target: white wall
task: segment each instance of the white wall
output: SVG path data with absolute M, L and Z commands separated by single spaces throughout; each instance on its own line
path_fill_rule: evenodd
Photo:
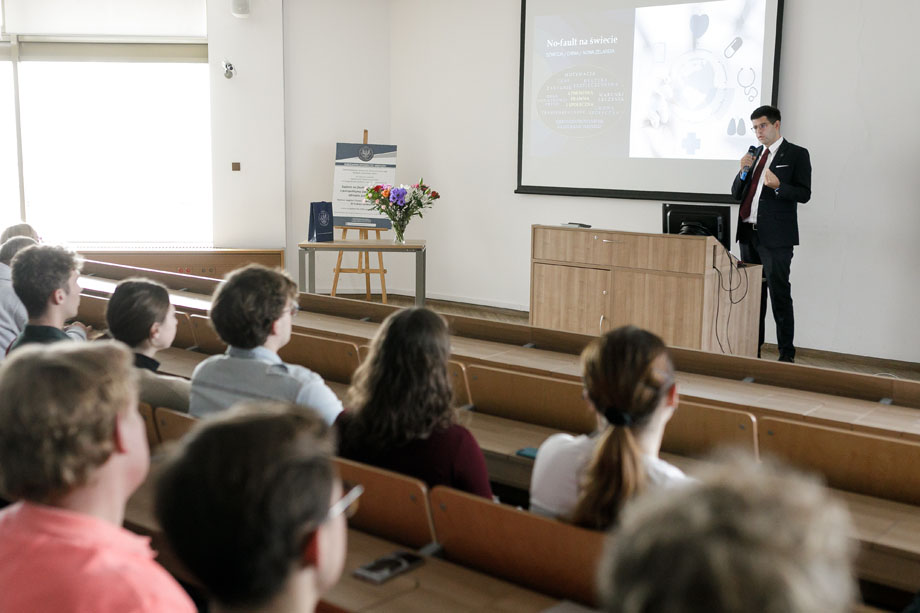
M 390 11 L 388 2 L 377 0 L 329 0 L 315 1 L 295 0 L 286 2 L 284 7 L 285 97 L 287 204 L 286 212 L 287 268 L 297 278 L 297 243 L 306 240 L 308 229 L 307 215 L 310 201 L 332 201 L 335 142 L 361 142 L 364 129 L 368 129 L 370 143 L 389 143 L 391 139 L 389 92 L 390 51 L 385 37 Z M 330 290 L 335 257 L 331 254 L 317 254 L 317 290 L 326 292 Z M 339 284 L 340 291 L 346 292 L 364 288 L 364 278 L 345 274 Z M 347 254 L 354 266 L 357 255 Z
M 520 7 L 518 0 L 319 0 L 284 4 L 285 117 L 287 198 L 286 235 L 290 270 L 296 271 L 296 243 L 306 237 L 306 202 L 331 198 L 333 143 L 359 139 L 363 128 L 371 129 L 371 140 L 399 145 L 398 182 L 412 182 L 422 175 L 444 195 L 432 212 L 410 224 L 407 237 L 428 239 L 428 296 L 525 309 L 529 306 L 530 224 L 581 221 L 605 228 L 655 232 L 660 229 L 660 202 L 515 195 Z M 910 0 L 871 3 L 867 0 L 787 0 L 779 95 L 785 137 L 810 149 L 814 166 L 812 201 L 799 209 L 802 245 L 796 249 L 792 278 L 797 317 L 797 346 L 920 362 L 920 339 L 914 318 L 920 299 L 914 264 L 920 260 L 920 174 L 915 169 L 920 139 L 920 72 L 911 67 L 913 28 L 920 20 L 920 3 Z M 413 293 L 412 258 L 390 256 L 387 261 L 389 290 Z M 236 221 L 235 237 L 262 221 L 251 214 Z M 319 289 L 330 287 L 331 257 L 320 264 Z M 215 154 L 215 200 L 223 164 Z M 343 289 L 362 287 L 364 282 L 352 277 Z
M 796 345 L 848 353 L 920 361 L 920 327 L 916 323 L 920 294 L 915 270 L 920 257 L 920 175 L 915 168 L 920 140 L 920 72 L 911 65 L 913 29 L 920 20 L 920 3 L 910 0 L 873 3 L 866 0 L 787 0 L 778 103 L 784 114 L 783 134 L 810 149 L 814 167 L 812 201 L 800 209 L 801 246 L 795 250 L 792 279 L 797 318 Z M 579 220 L 603 228 L 660 232 L 660 202 L 514 195 L 516 169 L 520 10 L 518 1 L 470 0 L 460 3 L 425 0 L 392 0 L 392 23 L 414 34 L 393 40 L 391 63 L 393 80 L 404 82 L 423 74 L 424 89 L 414 88 L 411 96 L 392 95 L 392 135 L 400 147 L 400 178 L 422 174 L 445 195 L 435 211 L 423 220 L 410 224 L 408 235 L 429 240 L 429 295 L 527 309 L 529 304 L 529 225 Z M 771 316 L 767 340 L 774 340 Z
M 230 14 L 230 0 L 208 0 L 208 43 L 211 92 L 211 114 L 214 230 L 214 244 L 218 247 L 278 248 L 285 245 L 284 84 L 283 72 L 282 0 L 253 0 L 250 19 L 237 19 Z M 237 70 L 235 78 L 225 79 L 222 64 L 226 58 Z M 241 171 L 231 171 L 231 162 L 241 162 Z

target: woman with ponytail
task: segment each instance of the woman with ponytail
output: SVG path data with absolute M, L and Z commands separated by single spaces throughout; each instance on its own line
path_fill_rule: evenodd
M 658 457 L 665 426 L 676 408 L 678 399 L 673 365 L 663 342 L 654 334 L 633 326 L 624 326 L 593 340 L 582 353 L 584 397 L 597 414 L 599 428 L 594 434 L 575 437 L 562 433 L 551 436 L 541 446 L 536 457 L 531 484 L 531 511 L 558 517 L 588 528 L 604 530 L 613 525 L 623 504 L 648 486 L 659 486 L 687 479 L 681 471 Z

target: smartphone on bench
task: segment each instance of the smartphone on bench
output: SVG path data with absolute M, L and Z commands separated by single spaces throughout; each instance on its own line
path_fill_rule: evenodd
M 380 584 L 399 574 L 406 572 L 421 565 L 424 561 L 423 556 L 407 551 L 397 551 L 377 559 L 354 570 L 352 574 L 357 577 L 375 584 Z

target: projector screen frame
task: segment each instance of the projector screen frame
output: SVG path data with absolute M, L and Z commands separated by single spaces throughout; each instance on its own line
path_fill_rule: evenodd
M 739 204 L 731 196 L 728 189 L 723 193 L 705 193 L 609 189 L 522 185 L 523 165 L 524 112 L 525 95 L 526 13 L 527 0 L 521 0 L 520 60 L 519 81 L 518 146 L 516 188 L 513 193 L 564 196 L 626 199 L 637 200 L 670 201 L 724 204 Z M 777 107 L 784 7 L 784 0 L 777 0 L 776 29 L 772 82 L 771 105 Z M 731 177 L 726 177 L 726 186 L 730 186 Z

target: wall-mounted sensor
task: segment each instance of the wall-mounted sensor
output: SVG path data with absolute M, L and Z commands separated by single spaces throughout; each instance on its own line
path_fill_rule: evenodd
M 223 69 L 225 78 L 230 79 L 234 77 L 236 72 L 234 66 L 228 60 L 224 60 L 222 64 Z
M 231 13 L 234 17 L 241 18 L 250 18 L 250 0 L 231 0 Z

